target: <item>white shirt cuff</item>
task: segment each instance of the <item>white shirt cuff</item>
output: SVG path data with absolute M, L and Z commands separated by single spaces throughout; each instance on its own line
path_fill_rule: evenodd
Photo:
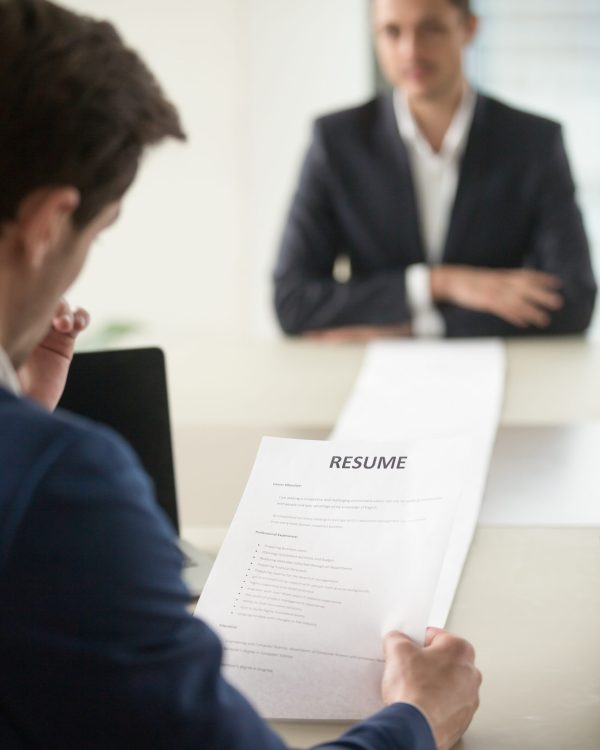
M 405 276 L 407 302 L 411 313 L 413 334 L 417 337 L 442 337 L 445 333 L 445 321 L 435 306 L 431 295 L 430 272 L 429 267 L 425 264 L 413 264 L 406 269 Z

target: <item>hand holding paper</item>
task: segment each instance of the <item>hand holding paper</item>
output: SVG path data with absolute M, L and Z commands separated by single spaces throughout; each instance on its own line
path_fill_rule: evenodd
M 479 704 L 478 694 L 481 683 L 481 674 L 474 664 L 475 652 L 468 642 L 437 628 L 428 628 L 424 649 L 418 646 L 403 634 L 396 632 L 389 633 L 384 640 L 386 661 L 382 684 L 382 696 L 386 705 L 398 702 L 409 703 L 419 708 L 427 718 L 435 738 L 438 750 L 448 750 L 453 747 L 467 729 Z

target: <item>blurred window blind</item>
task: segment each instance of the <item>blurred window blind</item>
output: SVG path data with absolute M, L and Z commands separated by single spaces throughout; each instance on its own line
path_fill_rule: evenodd
M 592 248 L 596 272 L 600 277 L 600 0 L 475 0 L 474 7 L 480 18 L 480 31 L 468 55 L 467 64 L 471 80 L 484 91 L 518 107 L 548 116 L 562 122 L 568 151 L 578 190 L 578 196 Z M 596 313 L 594 332 L 600 335 L 600 315 Z

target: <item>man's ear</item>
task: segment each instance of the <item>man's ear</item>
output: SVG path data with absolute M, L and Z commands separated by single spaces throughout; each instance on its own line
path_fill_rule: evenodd
M 479 17 L 473 13 L 469 13 L 466 18 L 465 23 L 466 34 L 465 39 L 465 44 L 470 44 L 473 40 L 478 30 L 479 26 Z
M 33 268 L 40 268 L 48 254 L 58 247 L 72 227 L 71 220 L 80 202 L 80 192 L 74 187 L 52 187 L 37 190 L 28 195 L 21 203 L 18 210 L 16 223 L 18 228 L 23 256 L 23 261 L 27 263 Z

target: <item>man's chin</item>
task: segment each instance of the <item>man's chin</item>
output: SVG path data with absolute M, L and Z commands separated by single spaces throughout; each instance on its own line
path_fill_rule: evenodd
M 431 86 L 423 85 L 408 85 L 403 88 L 406 97 L 409 101 L 422 102 L 432 101 L 436 99 L 434 91 Z
M 422 104 L 439 102 L 445 98 L 445 93 L 443 88 L 438 85 L 429 84 L 427 85 L 418 85 L 408 86 L 403 89 L 406 97 L 409 102 L 412 102 Z

